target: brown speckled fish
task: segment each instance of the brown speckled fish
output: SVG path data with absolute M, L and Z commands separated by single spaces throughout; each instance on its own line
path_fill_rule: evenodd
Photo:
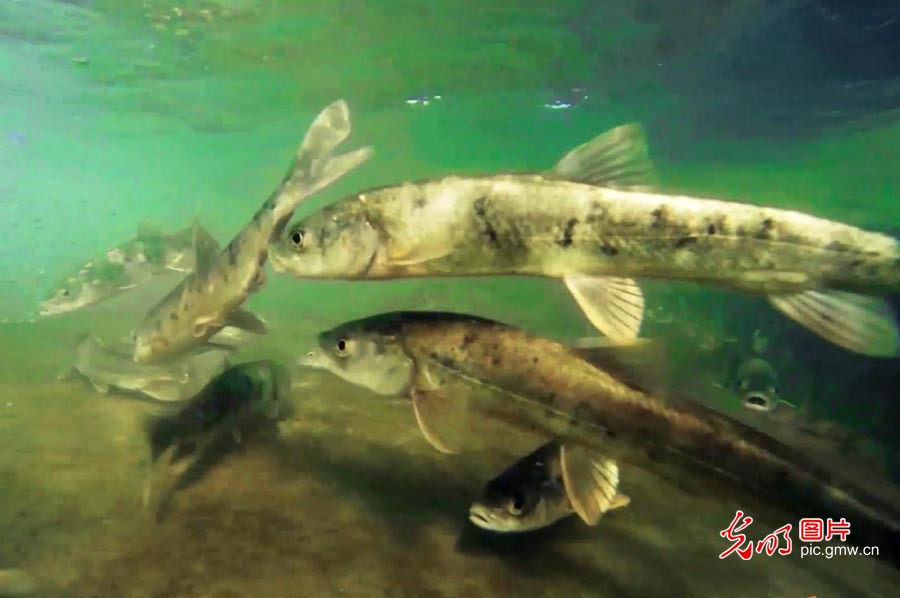
M 617 346 L 610 343 L 582 342 L 573 347 L 497 322 L 459 314 L 398 311 L 348 323 L 320 335 L 318 346 L 299 361 L 302 365 L 328 370 L 348 381 L 383 395 L 409 394 L 420 429 L 428 442 L 441 452 L 456 453 L 469 444 L 473 418 L 490 420 L 561 442 L 559 458 L 565 492 L 575 511 L 587 524 L 594 525 L 617 497 L 608 466 L 609 459 L 627 461 L 652 469 L 660 458 L 673 458 L 676 463 L 691 463 L 769 497 L 776 496 L 801 509 L 821 510 L 851 519 L 859 539 L 867 528 L 879 539 L 896 543 L 900 529 L 900 511 L 897 506 L 849 483 L 763 434 L 692 402 L 666 397 L 653 389 L 665 387 L 658 365 L 664 363 L 652 342 L 641 340 Z
M 478 177 L 451 176 L 372 189 L 356 193 L 289 226 L 270 252 L 274 270 L 303 278 L 376 279 L 419 276 L 525 275 L 562 278 L 585 315 L 600 332 L 618 341 L 637 337 L 643 317 L 644 297 L 634 278 L 644 277 L 705 283 L 766 296 L 777 309 L 831 342 L 852 351 L 875 356 L 894 356 L 900 351 L 900 339 L 891 309 L 879 295 L 900 292 L 900 243 L 891 237 L 794 211 L 653 192 L 653 170 L 642 129 L 626 124 L 572 150 L 550 171 L 538 174 L 502 174 Z
M 246 299 L 264 283 L 266 263 L 270 241 L 286 225 L 298 203 L 356 168 L 371 156 L 371 148 L 366 147 L 338 156 L 331 154 L 350 134 L 349 108 L 342 99 L 326 107 L 312 123 L 286 178 L 223 251 L 214 243 L 195 234 L 195 269 L 149 312 L 135 334 L 134 360 L 139 363 L 157 362 L 186 352 L 205 342 L 227 325 L 261 333 L 265 331 L 265 324 L 254 315 L 240 308 Z

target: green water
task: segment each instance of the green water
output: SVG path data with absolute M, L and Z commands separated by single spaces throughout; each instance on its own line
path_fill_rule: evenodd
M 114 339 L 125 335 L 180 278 L 170 275 L 102 304 L 58 317 L 36 318 L 37 303 L 73 268 L 134 236 L 141 222 L 180 230 L 196 215 L 223 244 L 241 228 L 279 182 L 312 117 L 330 101 L 347 98 L 353 118 L 352 145 L 372 144 L 376 156 L 356 172 L 299 206 L 303 216 L 357 189 L 447 174 L 546 169 L 572 147 L 611 127 L 630 121 L 645 122 L 664 191 L 793 208 L 869 228 L 888 230 L 900 226 L 900 125 L 890 112 L 828 120 L 833 126 L 779 135 L 703 134 L 703 87 L 687 94 L 665 67 L 692 73 L 734 33 L 780 8 L 762 0 L 678 3 L 661 0 L 587 2 L 353 1 L 95 1 L 5 0 L 0 8 L 0 219 L 0 550 L 0 589 L 4 569 L 21 569 L 37 580 L 37 595 L 82 597 L 393 596 L 886 596 L 896 594 L 900 574 L 887 562 L 861 557 L 717 557 L 728 545 L 719 535 L 739 507 L 756 517 L 754 540 L 792 519 L 777 497 L 762 502 L 720 483 L 678 472 L 622 471 L 631 503 L 591 529 L 572 519 L 539 533 L 513 537 L 478 532 L 466 522 L 467 507 L 488 479 L 537 445 L 535 438 L 502 438 L 487 428 L 464 456 L 441 456 L 423 440 L 408 403 L 384 401 L 325 374 L 296 371 L 295 413 L 275 437 L 248 444 L 183 493 L 162 523 L 140 505 L 147 453 L 141 423 L 160 406 L 119 394 L 101 395 L 82 379 L 56 379 L 73 361 L 74 337 L 87 332 Z M 826 345 L 784 320 L 759 299 L 658 281 L 646 284 L 648 334 L 665 338 L 676 351 L 678 377 L 721 381 L 730 356 L 745 353 L 755 329 L 771 341 L 767 357 L 778 370 L 790 399 L 808 403 L 817 420 L 839 425 L 864 438 L 849 448 L 827 433 L 813 438 L 788 423 L 757 417 L 751 423 L 896 496 L 898 412 L 892 401 L 893 362 L 869 360 Z M 247 305 L 268 320 L 271 332 L 242 350 L 237 359 L 268 357 L 292 364 L 323 329 L 376 312 L 417 308 L 463 311 L 498 319 L 547 336 L 571 338 L 594 334 L 559 282 L 532 279 L 422 280 L 370 283 L 297 281 L 270 273 L 268 283 Z M 546 106 L 586 87 L 590 98 L 562 111 Z M 743 416 L 736 394 L 721 393 L 720 409 Z M 728 88 L 739 95 L 746 87 L 738 77 Z M 437 95 L 427 105 L 407 99 Z

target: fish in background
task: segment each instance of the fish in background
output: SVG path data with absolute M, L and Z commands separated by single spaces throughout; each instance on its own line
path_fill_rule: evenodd
M 341 178 L 365 162 L 373 151 L 365 147 L 335 157 L 332 152 L 350 135 L 350 116 L 347 104 L 340 99 L 321 111 L 309 128 L 288 172 L 281 183 L 224 250 L 210 240 L 195 234 L 194 241 L 195 258 L 193 271 L 156 305 L 151 309 L 135 331 L 133 357 L 136 363 L 160 362 L 188 352 L 205 343 L 225 326 L 232 326 L 263 334 L 266 330 L 265 324 L 254 314 L 240 308 L 249 296 L 264 284 L 269 244 L 289 221 L 298 203 Z
M 585 316 L 603 334 L 617 341 L 637 338 L 644 314 L 644 296 L 635 278 L 655 278 L 708 284 L 767 297 L 776 309 L 827 340 L 851 351 L 874 356 L 894 356 L 900 354 L 900 337 L 892 310 L 881 296 L 900 291 L 900 241 L 883 234 L 789 210 L 654 192 L 655 179 L 642 127 L 628 123 L 570 150 L 552 169 L 539 173 L 450 176 L 359 191 L 290 225 L 270 250 L 273 270 L 300 278 L 385 279 L 405 277 L 522 275 L 561 278 Z
M 153 468 L 165 452 L 171 452 L 170 464 L 177 464 L 190 456 L 196 457 L 192 464 L 202 469 L 207 467 L 208 450 L 224 440 L 242 441 L 245 430 L 260 422 L 274 422 L 292 412 L 291 395 L 291 373 L 288 368 L 271 360 L 259 360 L 241 363 L 230 367 L 209 382 L 190 400 L 171 412 L 149 418 L 145 426 L 145 433 L 150 450 L 150 471 L 144 493 L 144 505 L 149 502 Z
M 96 391 L 107 395 L 111 389 L 139 394 L 152 399 L 167 402 L 185 400 L 197 393 L 209 380 L 220 373 L 227 367 L 228 351 L 223 349 L 212 350 L 187 357 L 175 363 L 158 365 L 154 364 L 138 364 L 134 362 L 129 351 L 108 346 L 98 337 L 91 335 L 82 335 L 77 341 L 74 364 L 69 370 L 60 374 L 61 379 L 77 374 L 87 379 Z
M 136 237 L 90 260 L 65 277 L 39 305 L 39 314 L 43 316 L 62 314 L 100 303 L 142 285 L 167 272 L 188 272 L 194 267 L 193 236 L 195 230 L 204 243 L 216 242 L 208 232 L 196 222 L 191 226 L 174 233 L 167 233 L 146 223 L 140 226 Z
M 599 475 L 609 461 L 625 460 L 652 472 L 663 458 L 689 467 L 700 466 L 708 472 L 767 498 L 778 497 L 794 509 L 808 509 L 853 519 L 855 539 L 900 546 L 900 507 L 848 480 L 761 432 L 692 401 L 666 394 L 667 366 L 657 343 L 641 340 L 622 345 L 592 338 L 569 346 L 499 322 L 462 314 L 422 312 L 394 312 L 349 322 L 319 335 L 318 346 L 299 359 L 299 365 L 327 370 L 352 383 L 384 396 L 409 395 L 422 436 L 439 452 L 458 453 L 472 443 L 473 420 L 487 420 L 515 430 L 559 440 L 563 486 L 575 512 L 589 525 L 595 525 L 610 505 L 609 476 Z
M 469 518 L 474 525 L 490 531 L 505 533 L 533 531 L 547 527 L 576 513 L 566 494 L 560 457 L 562 447 L 558 441 L 551 441 L 517 461 L 485 485 L 481 495 L 470 507 Z M 630 498 L 618 491 L 619 476 L 617 464 L 610 459 L 602 462 L 596 472 L 606 483 L 604 487 L 605 495 L 610 498 L 607 510 L 625 507 L 630 503 Z

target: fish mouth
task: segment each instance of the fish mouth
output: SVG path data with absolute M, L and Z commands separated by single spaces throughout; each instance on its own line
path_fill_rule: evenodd
M 323 369 L 325 366 L 324 361 L 319 351 L 313 349 L 298 358 L 296 363 L 300 366 L 315 369 Z
M 484 508 L 479 505 L 473 505 L 469 511 L 469 521 L 479 528 L 491 531 L 497 531 L 493 524 L 492 519 L 488 514 Z
M 770 412 L 776 409 L 778 403 L 778 399 L 763 391 L 752 391 L 744 394 L 742 398 L 742 402 L 745 408 L 756 411 L 765 412 Z

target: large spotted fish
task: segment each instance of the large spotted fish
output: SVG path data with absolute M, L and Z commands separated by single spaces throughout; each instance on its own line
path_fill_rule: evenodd
M 562 278 L 586 317 L 604 334 L 620 341 L 638 336 L 645 301 L 635 278 L 645 277 L 705 283 L 766 296 L 778 310 L 831 342 L 852 351 L 875 356 L 897 356 L 900 342 L 894 315 L 881 295 L 900 291 L 900 243 L 892 237 L 797 212 L 740 203 L 663 194 L 652 191 L 653 170 L 642 129 L 626 124 L 573 149 L 550 171 L 537 174 L 502 174 L 475 177 L 453 176 L 387 186 L 356 193 L 289 226 L 270 253 L 274 270 L 303 278 L 376 279 L 421 276 L 523 275 Z
M 489 442 L 504 443 L 507 433 L 527 433 L 559 442 L 557 454 L 562 487 L 574 511 L 589 525 L 596 525 L 606 511 L 618 505 L 618 462 L 627 463 L 653 471 L 663 461 L 692 468 L 735 483 L 736 487 L 778 500 L 807 517 L 826 515 L 852 520 L 855 539 L 881 546 L 900 547 L 900 509 L 892 496 L 878 494 L 746 425 L 665 390 L 665 356 L 656 352 L 657 344 L 643 339 L 623 344 L 592 341 L 566 345 L 502 323 L 460 314 L 429 312 L 393 312 L 349 322 L 319 335 L 318 345 L 299 360 L 302 365 L 327 370 L 352 383 L 385 396 L 407 395 L 422 435 L 438 451 L 455 454 L 486 440 L 477 422 L 491 422 Z
M 340 99 L 324 109 L 312 123 L 285 179 L 223 251 L 208 238 L 195 235 L 195 269 L 151 310 L 135 332 L 134 360 L 139 363 L 158 362 L 184 353 L 205 343 L 226 325 L 262 333 L 265 329 L 265 324 L 254 315 L 240 307 L 252 292 L 256 291 L 265 281 L 264 267 L 270 242 L 290 219 L 298 203 L 355 169 L 370 157 L 372 150 L 368 146 L 336 157 L 331 153 L 350 135 L 350 116 L 347 104 Z

